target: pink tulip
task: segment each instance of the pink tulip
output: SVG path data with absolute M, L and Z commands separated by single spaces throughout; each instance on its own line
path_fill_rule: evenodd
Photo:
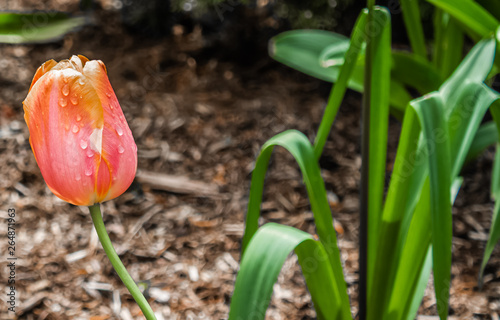
M 58 63 L 53 60 L 49 60 L 39 67 L 33 79 L 28 95 L 23 103 L 26 121 L 30 134 L 30 143 L 40 170 L 50 190 L 61 199 L 75 205 L 89 206 L 118 197 L 129 187 L 135 176 L 137 165 L 137 148 L 130 130 L 115 94 L 108 79 L 105 65 L 99 60 L 89 61 L 86 57 L 79 55 Z

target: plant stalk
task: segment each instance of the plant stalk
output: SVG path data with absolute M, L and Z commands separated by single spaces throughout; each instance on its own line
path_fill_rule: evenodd
M 139 306 L 147 320 L 156 320 L 154 313 L 147 301 L 134 281 L 127 271 L 116 252 L 112 244 L 107 232 L 101 215 L 100 204 L 97 203 L 89 207 L 92 219 L 94 225 L 103 248 L 111 263 L 118 275 L 129 291 L 136 302 Z
M 361 167 L 360 196 L 360 208 L 359 245 L 359 281 L 358 288 L 359 294 L 358 303 L 359 307 L 358 320 L 366 320 L 367 316 L 368 272 L 368 222 L 369 217 L 368 213 L 369 207 L 369 165 L 370 161 L 369 157 L 370 145 L 369 147 L 370 137 L 370 116 L 371 94 L 372 66 L 372 38 L 368 30 L 373 20 L 373 8 L 375 4 L 375 0 L 368 0 L 367 5 L 369 12 L 367 17 L 366 32 L 367 40 L 365 60 L 363 99 L 362 97 L 361 151 L 362 163 Z

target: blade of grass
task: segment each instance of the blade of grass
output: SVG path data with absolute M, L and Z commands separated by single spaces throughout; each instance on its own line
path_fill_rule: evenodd
M 385 8 L 375 7 L 369 12 L 367 24 L 367 41 L 365 69 L 365 76 L 362 117 L 362 158 L 360 204 L 360 282 L 359 286 L 360 308 L 360 319 L 376 317 L 381 313 L 379 309 L 380 305 L 378 301 L 366 300 L 372 289 L 372 284 L 375 276 L 368 267 L 374 264 L 376 253 L 376 242 L 378 238 L 379 225 L 381 220 L 384 191 L 388 132 L 391 54 L 391 24 L 389 12 Z M 376 33 L 368 28 L 377 23 L 380 31 Z
M 347 84 L 357 63 L 358 57 L 362 47 L 361 45 L 364 41 L 365 29 L 367 12 L 365 9 L 359 16 L 352 33 L 351 40 L 348 48 L 343 59 L 343 63 L 340 69 L 338 79 L 331 91 L 325 111 L 320 124 L 316 138 L 314 143 L 316 159 L 319 159 L 322 153 L 324 146 L 329 134 L 334 120 L 344 96 L 347 88 Z
M 400 3 L 407 32 L 413 52 L 418 56 L 424 59 L 427 59 L 427 53 L 421 19 L 420 14 L 419 2 L 412 0 L 401 0 Z
M 229 320 L 250 319 L 265 319 L 266 311 L 271 298 L 272 290 L 282 266 L 290 252 L 295 249 L 297 254 L 319 319 L 339 319 L 342 311 L 340 306 L 341 300 L 333 286 L 334 278 L 325 248 L 309 234 L 291 227 L 272 223 L 268 223 L 258 230 L 248 245 L 246 253 L 242 258 L 239 272 L 236 279 L 234 292 L 232 297 L 229 316 Z
M 277 135 L 273 137 L 264 144 L 256 161 L 255 168 L 252 174 L 251 184 L 248 208 L 246 219 L 245 233 L 242 242 L 242 257 L 244 258 L 248 244 L 257 230 L 265 176 L 267 170 L 270 157 L 275 146 L 279 146 L 283 147 L 293 155 L 301 170 L 315 220 L 318 235 L 320 240 L 327 252 L 329 260 L 333 270 L 335 279 L 334 287 L 341 299 L 342 311 L 342 319 L 351 319 L 347 290 L 342 271 L 342 265 L 333 223 L 330 207 L 327 200 L 324 182 L 321 176 L 319 167 L 315 157 L 313 147 L 306 137 L 301 133 L 295 130 L 289 130 Z
M 13 44 L 26 43 L 33 43 L 48 42 L 60 39 L 67 33 L 76 29 L 88 23 L 88 19 L 83 16 L 72 17 L 65 13 L 59 12 L 36 12 L 34 13 L 0 13 L 0 43 L 9 43 Z

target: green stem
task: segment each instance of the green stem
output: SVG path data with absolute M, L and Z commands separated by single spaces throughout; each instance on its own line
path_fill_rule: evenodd
M 89 208 L 94 225 L 103 248 L 111 263 L 117 273 L 141 309 L 147 320 L 156 320 L 154 313 L 147 301 L 128 272 L 115 251 L 107 232 L 101 215 L 100 204 L 96 204 L 89 207 Z

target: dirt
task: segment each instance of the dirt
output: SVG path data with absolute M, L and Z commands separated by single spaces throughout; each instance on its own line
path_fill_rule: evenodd
M 142 319 L 140 311 L 110 265 L 99 244 L 87 208 L 72 206 L 58 199 L 46 187 L 28 143 L 29 134 L 23 119 L 22 103 L 36 68 L 47 59 L 60 60 L 78 54 L 103 61 L 138 146 L 138 174 L 157 173 L 187 179 L 202 189 L 198 192 L 178 191 L 136 180 L 125 194 L 102 205 L 106 227 L 122 260 L 134 279 L 144 282 L 145 294 L 160 319 L 220 319 L 227 318 L 238 262 L 252 168 L 260 148 L 267 139 L 284 130 L 297 129 L 313 140 L 325 106 L 329 85 L 279 65 L 262 53 L 249 64 L 223 54 L 227 48 L 209 46 L 199 27 L 188 30 L 176 25 L 173 36 L 153 40 L 129 33 L 120 26 L 118 12 L 100 9 L 95 23 L 52 44 L 36 45 L 1 45 L 0 54 L 0 202 L 4 219 L 9 208 L 16 209 L 16 299 L 17 319 Z M 464 183 L 453 210 L 454 225 L 452 282 L 450 311 L 454 319 L 497 319 L 500 306 L 500 250 L 496 249 L 486 270 L 484 289 L 479 292 L 476 281 L 490 223 L 493 204 L 489 197 L 489 180 L 494 149 L 490 149 L 464 169 Z M 320 162 L 336 223 L 353 312 L 357 312 L 357 286 L 358 192 L 360 173 L 360 94 L 349 92 L 344 101 Z M 315 228 L 298 167 L 284 150 L 276 148 L 266 182 L 262 223 L 274 221 L 314 233 Z M 314 319 L 315 313 L 295 256 L 289 256 L 278 279 L 267 315 L 267 319 Z M 419 315 L 435 315 L 437 306 L 430 286 L 419 311 Z M 2 284 L 8 279 L 7 243 L 6 238 L 0 242 Z M 399 129 L 397 121 L 391 120 L 389 157 L 394 158 Z M 13 319 L 7 311 L 4 294 L 0 308 L 0 319 Z

